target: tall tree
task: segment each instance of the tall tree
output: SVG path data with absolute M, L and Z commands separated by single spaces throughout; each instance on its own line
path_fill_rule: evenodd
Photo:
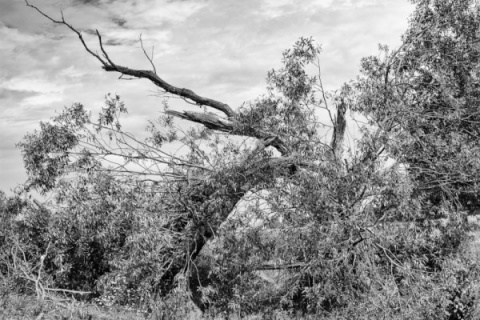
M 479 35 L 480 9 L 476 1 L 413 1 L 416 5 L 416 9 L 411 19 L 410 26 L 404 35 L 401 47 L 392 51 L 382 47 L 383 58 L 371 57 L 363 60 L 362 68 L 363 76 L 357 84 L 358 94 L 354 109 L 366 115 L 373 125 L 378 127 L 390 155 L 403 164 L 417 182 L 416 192 L 419 197 L 426 196 L 435 206 L 444 201 L 451 201 L 460 208 L 474 209 L 479 203 L 479 151 L 478 138 L 480 133 L 478 125 L 479 115 Z

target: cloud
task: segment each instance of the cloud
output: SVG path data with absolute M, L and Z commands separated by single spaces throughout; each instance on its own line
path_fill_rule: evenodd
M 75 5 L 89 5 L 98 6 L 103 2 L 100 0 L 74 0 L 73 3 Z
M 0 100 L 6 100 L 17 101 L 31 96 L 37 94 L 36 92 L 32 91 L 13 90 L 2 88 L 0 86 Z
M 0 86 L 5 89 L 21 91 L 27 91 L 39 93 L 62 92 L 60 91 L 64 90 L 55 83 L 43 81 L 41 78 L 37 77 L 35 73 L 26 74 L 22 77 L 16 77 L 11 79 L 7 81 L 0 82 Z
M 0 51 L 10 51 L 20 46 L 27 46 L 43 38 L 39 35 L 24 33 L 20 32 L 20 31 L 12 26 L 0 25 Z
M 57 102 L 61 102 L 64 98 L 64 97 L 61 93 L 57 93 L 51 92 L 53 93 L 45 93 L 34 97 L 30 97 L 25 99 L 21 102 L 21 105 L 30 106 L 34 106 L 38 105 L 39 106 L 52 105 Z
M 103 43 L 105 44 L 103 45 L 108 46 L 119 46 L 125 44 L 122 41 L 114 39 L 109 39 Z
M 113 20 L 112 21 L 119 27 L 125 27 L 127 23 L 127 20 L 123 18 L 119 18 L 115 17 L 111 19 Z

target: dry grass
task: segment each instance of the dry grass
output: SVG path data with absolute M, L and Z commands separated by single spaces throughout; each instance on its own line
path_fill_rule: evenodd
M 90 303 L 81 302 L 73 300 L 67 302 L 55 300 L 39 300 L 34 296 L 22 295 L 11 293 L 4 293 L 0 298 L 0 319 L 11 320 L 29 319 L 42 320 L 62 320 L 66 319 L 79 320 L 125 320 L 130 319 L 135 320 L 144 319 L 148 319 L 147 315 L 119 308 L 112 308 L 106 309 Z

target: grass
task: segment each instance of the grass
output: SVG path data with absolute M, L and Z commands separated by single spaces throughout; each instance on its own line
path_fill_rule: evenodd
M 183 319 L 188 320 L 203 319 L 199 310 L 195 308 L 191 301 L 186 302 L 183 298 L 159 302 L 150 302 L 149 312 L 131 307 L 114 306 L 103 306 L 93 302 L 88 302 L 71 299 L 67 299 L 58 295 L 49 295 L 44 299 L 39 299 L 33 294 L 19 293 L 12 291 L 12 286 L 0 281 L 0 320 L 9 320 L 31 319 L 40 320 L 128 320 L 168 320 Z
M 134 320 L 141 319 L 149 319 L 146 315 L 135 311 L 118 308 L 102 308 L 92 303 L 79 302 L 74 300 L 64 301 L 52 299 L 46 300 L 39 300 L 34 296 L 11 293 L 4 293 L 0 298 L 0 319 L 11 320 L 29 319 L 42 320 L 62 320 L 66 319 L 79 320 L 125 320 L 130 319 Z

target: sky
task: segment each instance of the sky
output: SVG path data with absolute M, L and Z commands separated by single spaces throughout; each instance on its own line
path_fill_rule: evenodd
M 140 34 L 147 52 L 154 52 L 154 60 L 158 75 L 175 86 L 189 88 L 201 95 L 228 103 L 233 109 L 265 92 L 265 79 L 268 71 L 281 66 L 281 51 L 291 47 L 300 36 L 311 37 L 322 47 L 321 62 L 323 83 L 327 90 L 334 90 L 358 75 L 361 57 L 378 54 L 378 44 L 386 44 L 394 48 L 400 44 L 400 38 L 407 26 L 413 7 L 408 0 L 135 0 L 29 0 L 52 17 L 59 18 L 61 11 L 67 21 L 83 32 L 88 44 L 96 49 L 96 38 L 90 34 L 96 29 L 100 31 L 110 56 L 116 63 L 133 68 L 150 69 L 149 61 L 144 56 L 139 43 Z M 26 133 L 38 129 L 40 121 L 47 121 L 66 106 L 79 102 L 94 113 L 102 107 L 106 93 L 120 94 L 129 112 L 123 124 L 125 129 L 135 134 L 144 132 L 147 121 L 157 119 L 162 110 L 162 99 L 155 95 L 155 86 L 145 80 L 118 80 L 119 74 L 104 72 L 97 61 L 84 50 L 76 36 L 63 26 L 55 25 L 26 5 L 24 0 L 0 0 L 0 189 L 10 194 L 15 187 L 27 179 L 20 151 L 15 146 Z M 175 101 L 172 106 L 179 111 L 185 106 Z

